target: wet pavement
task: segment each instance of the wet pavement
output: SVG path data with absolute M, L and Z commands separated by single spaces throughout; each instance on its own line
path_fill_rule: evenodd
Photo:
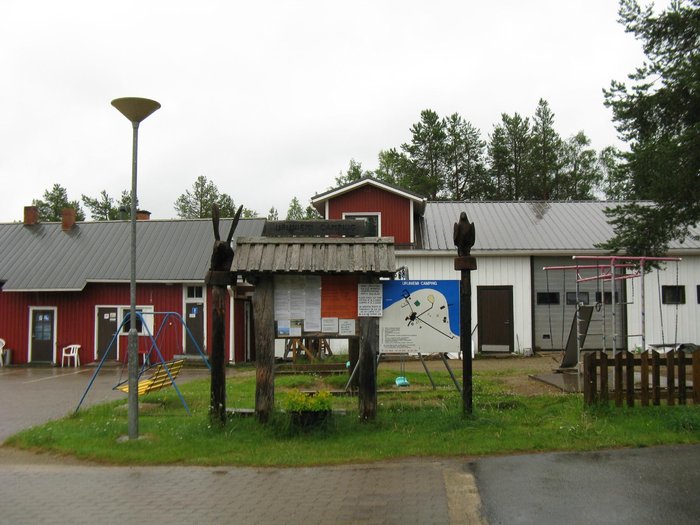
M 286 469 L 274 468 L 160 466 L 156 467 L 120 467 L 99 465 L 49 455 L 31 454 L 0 446 L 0 524 L 71 523 L 127 524 L 154 521 L 179 524 L 240 523 L 396 524 L 527 523 L 537 524 L 602 523 L 638 524 L 653 523 L 695 523 L 700 515 L 700 500 L 695 496 L 700 479 L 700 445 L 578 453 L 543 454 L 482 458 L 420 458 L 370 464 Z M 72 413 L 85 389 L 94 369 L 18 368 L 0 368 L 0 441 L 18 430 Z M 99 374 L 85 401 L 89 405 L 126 396 L 112 390 L 122 371 L 108 368 Z M 206 369 L 185 369 L 177 382 L 209 375 Z
M 700 445 L 688 446 L 672 446 L 579 453 L 559 453 L 483 458 L 471 465 L 482 500 L 482 514 L 490 524 L 672 524 L 695 524 L 700 520 L 700 499 L 697 495 L 700 482 Z

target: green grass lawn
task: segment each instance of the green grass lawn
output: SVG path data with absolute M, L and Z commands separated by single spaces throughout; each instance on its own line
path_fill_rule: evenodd
M 406 373 L 413 388 L 425 388 L 418 392 L 400 390 L 393 386 L 397 371 L 379 369 L 378 387 L 392 392 L 379 395 L 376 421 L 364 424 L 357 419 L 357 397 L 333 397 L 333 407 L 347 409 L 347 415 L 335 415 L 323 427 L 302 431 L 291 427 L 287 415 L 278 412 L 266 426 L 251 418 L 233 417 L 224 428 L 211 425 L 208 418 L 209 382 L 204 380 L 181 385 L 181 389 L 192 411 L 191 417 L 186 414 L 174 390 L 169 389 L 141 398 L 148 407 L 140 410 L 139 425 L 140 440 L 118 440 L 127 433 L 126 401 L 110 403 L 84 410 L 75 415 L 21 432 L 6 440 L 6 445 L 69 455 L 84 459 L 116 464 L 160 464 L 294 466 L 363 462 L 411 456 L 463 456 L 561 450 L 590 450 L 604 448 L 700 442 L 700 406 L 614 408 L 601 406 L 584 409 L 581 395 L 516 396 L 505 390 L 498 380 L 502 373 L 476 375 L 474 381 L 474 414 L 463 418 L 461 399 L 446 373 L 433 373 L 439 389 L 432 391 L 424 373 Z M 342 389 L 348 377 L 344 375 L 323 377 L 310 375 L 277 376 L 276 383 L 276 405 L 281 408 L 287 393 L 293 389 Z M 255 382 L 253 374 L 227 379 L 227 408 L 253 408 Z

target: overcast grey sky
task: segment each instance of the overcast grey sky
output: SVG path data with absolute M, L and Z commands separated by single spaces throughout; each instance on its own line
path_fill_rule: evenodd
M 419 120 L 421 110 L 431 108 L 442 116 L 457 112 L 480 129 L 485 140 L 503 112 L 532 116 L 539 98 L 545 98 L 554 112 L 556 128 L 565 138 L 583 129 L 598 150 L 617 141 L 609 110 L 604 107 L 602 91 L 614 79 L 622 80 L 644 59 L 639 43 L 617 23 L 617 0 L 534 0 L 326 1 L 120 0 L 3 0 L 0 6 L 0 178 L 0 222 L 21 220 L 23 208 L 57 182 L 66 188 L 71 199 L 98 195 L 101 189 L 116 197 L 131 184 L 131 125 L 109 102 L 116 97 L 135 96 L 157 99 L 163 107 L 141 124 L 139 139 L 139 202 L 156 219 L 175 217 L 173 202 L 203 174 L 237 202 L 265 216 L 272 205 L 284 216 L 293 195 L 306 205 L 312 195 L 327 190 L 353 157 L 367 169 L 376 169 L 378 152 L 410 140 L 410 126 Z

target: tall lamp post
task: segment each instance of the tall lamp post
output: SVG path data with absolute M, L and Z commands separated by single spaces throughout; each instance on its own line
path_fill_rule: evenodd
M 143 98 L 127 97 L 113 100 L 111 104 L 125 116 L 132 123 L 133 131 L 132 175 L 131 196 L 131 213 L 130 217 L 131 225 L 130 296 L 130 305 L 128 341 L 128 439 L 138 439 L 138 393 L 137 389 L 138 375 L 138 333 L 136 327 L 136 224 L 138 129 L 141 122 L 162 106 L 153 100 Z

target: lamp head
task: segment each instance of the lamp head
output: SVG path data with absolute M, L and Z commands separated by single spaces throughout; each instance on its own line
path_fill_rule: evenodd
M 126 97 L 124 98 L 119 98 L 112 101 L 111 104 L 125 116 L 129 120 L 133 123 L 139 123 L 145 119 L 161 107 L 160 103 L 150 99 L 134 97 Z

